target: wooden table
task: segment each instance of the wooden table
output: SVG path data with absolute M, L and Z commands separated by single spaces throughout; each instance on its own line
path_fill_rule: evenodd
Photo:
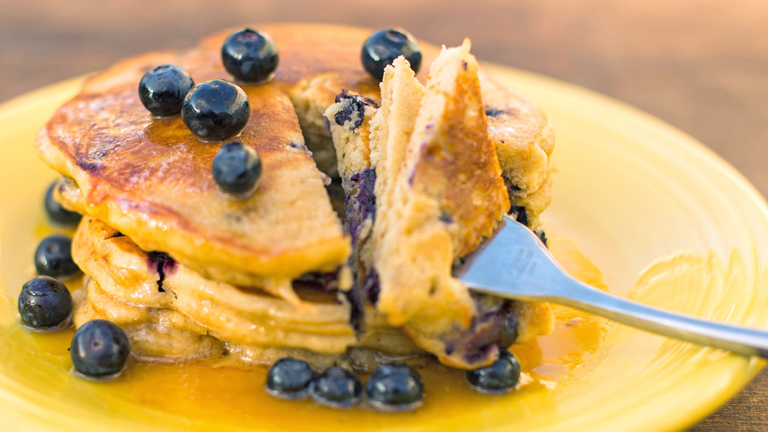
M 0 0 L 0 101 L 69 77 L 103 68 L 120 58 L 149 50 L 186 47 L 200 37 L 219 28 L 250 22 L 277 21 L 311 21 L 345 23 L 373 27 L 402 26 L 422 39 L 437 43 L 458 44 L 465 35 L 473 40 L 473 52 L 482 59 L 533 71 L 585 86 L 634 105 L 686 131 L 717 152 L 742 172 L 764 195 L 768 195 L 768 65 L 768 1 L 728 0 L 618 2 L 611 0 L 446 1 L 436 0 L 339 1 L 331 3 L 312 0 L 291 1 L 130 1 L 114 2 L 86 0 Z M 768 430 L 768 369 L 764 371 L 726 406 L 694 427 L 693 431 Z

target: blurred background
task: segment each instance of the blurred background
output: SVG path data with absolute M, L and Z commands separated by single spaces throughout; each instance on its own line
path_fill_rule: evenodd
M 485 0 L 369 0 L 322 2 L 313 0 L 286 1 L 248 0 L 123 1 L 73 0 L 0 0 L 0 102 L 41 86 L 106 67 L 120 58 L 149 50 L 187 47 L 208 33 L 227 26 L 269 21 L 310 21 L 351 24 L 372 27 L 402 26 L 419 38 L 438 44 L 458 44 L 465 36 L 473 40 L 473 51 L 480 60 L 496 62 L 548 75 L 591 88 L 643 109 L 691 134 L 729 160 L 766 195 L 768 191 L 768 170 L 763 169 L 768 141 L 768 0 L 647 0 L 634 2 L 603 0 L 529 0 L 525 1 Z
M 207 34 L 223 27 L 270 21 L 308 21 L 349 24 L 376 28 L 399 26 L 411 31 L 417 38 L 437 44 L 456 45 L 465 37 L 472 38 L 474 54 L 482 61 L 494 62 L 551 76 L 596 90 L 642 109 L 687 132 L 731 162 L 764 194 L 768 193 L 768 83 L 768 0 L 647 0 L 634 2 L 609 0 L 528 0 L 524 1 L 484 0 L 370 0 L 323 2 L 314 0 L 286 1 L 244 0 L 127 1 L 71 0 L 0 0 L 0 102 L 67 78 L 101 69 L 121 58 L 150 50 L 184 48 Z M 695 427 L 694 431 L 737 430 L 768 430 L 768 372 L 764 372 L 727 406 Z

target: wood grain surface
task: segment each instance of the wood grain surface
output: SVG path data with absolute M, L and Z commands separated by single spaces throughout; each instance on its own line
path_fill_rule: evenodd
M 464 36 L 471 38 L 477 58 L 533 71 L 585 86 L 638 107 L 682 129 L 717 152 L 742 172 L 764 195 L 768 194 L 768 39 L 768 1 L 760 0 L 639 1 L 591 0 L 465 1 L 443 0 L 273 1 L 186 0 L 182 1 L 0 0 L 0 101 L 70 77 L 104 68 L 120 58 L 150 50 L 186 47 L 208 33 L 223 27 L 252 22 L 277 21 L 314 21 L 378 27 L 402 26 L 421 39 L 442 44 L 458 44 Z M 726 405 L 690 430 L 695 431 L 768 431 L 768 371 L 764 370 L 755 380 Z

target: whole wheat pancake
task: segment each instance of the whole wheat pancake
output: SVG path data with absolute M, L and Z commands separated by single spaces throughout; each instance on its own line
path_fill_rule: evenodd
M 349 92 L 343 92 L 326 112 L 336 146 L 339 168 L 347 197 L 345 208 L 346 229 L 352 235 L 357 289 L 388 318 L 391 325 L 401 326 L 418 345 L 435 354 L 445 363 L 465 368 L 488 362 L 496 356 L 495 346 L 504 336 L 501 332 L 483 331 L 483 326 L 493 328 L 504 315 L 500 300 L 470 295 L 469 290 L 451 276 L 451 268 L 456 259 L 474 250 L 482 239 L 491 233 L 503 214 L 510 209 L 508 192 L 488 129 L 476 59 L 469 53 L 469 41 L 458 48 L 444 49 L 432 64 L 426 88 L 420 84 L 405 58 L 399 58 L 383 74 L 381 107 L 369 99 Z M 523 340 L 551 331 L 552 317 L 548 305 L 520 305 L 529 308 L 540 318 L 533 327 L 519 326 L 512 330 Z
M 258 190 L 247 199 L 235 200 L 220 191 L 212 176 L 211 163 L 220 145 L 201 141 L 186 128 L 180 118 L 154 120 L 137 99 L 137 83 L 144 71 L 158 64 L 175 63 L 187 68 L 197 82 L 223 76 L 216 61 L 201 50 L 182 54 L 151 54 L 126 61 L 87 82 L 79 95 L 59 109 L 39 136 L 37 148 L 44 161 L 74 181 L 58 195 L 67 207 L 102 220 L 133 238 L 144 250 L 168 252 L 177 260 L 215 279 L 248 286 L 264 286 L 275 292 L 284 292 L 290 280 L 310 271 L 333 271 L 345 262 L 350 247 L 330 203 L 324 185 L 327 177 L 317 169 L 304 143 L 296 116 L 289 98 L 276 84 L 243 87 L 251 102 L 251 114 L 248 124 L 237 139 L 257 150 L 262 160 L 263 172 Z
M 307 310 L 298 310 L 288 302 L 257 290 L 243 290 L 229 284 L 208 279 L 164 255 L 141 250 L 131 239 L 96 219 L 84 217 L 73 239 L 72 251 L 74 260 L 82 270 L 92 278 L 87 287 L 75 293 L 75 326 L 96 318 L 106 318 L 126 329 L 136 355 L 164 360 L 177 360 L 220 355 L 222 350 L 242 356 L 247 363 L 271 363 L 277 355 L 300 355 L 320 363 L 339 360 L 353 349 L 369 350 L 394 358 L 426 354 L 418 348 L 397 328 L 391 326 L 371 309 L 367 312 L 366 333 L 359 339 L 349 321 L 349 305 L 337 298 L 335 292 L 316 287 L 296 287 L 302 301 L 312 306 Z
M 191 134 L 178 119 L 154 120 L 139 102 L 136 89 L 142 73 L 159 64 L 174 63 L 186 68 L 196 82 L 217 78 L 231 79 L 221 65 L 219 49 L 229 30 L 205 39 L 198 47 L 177 53 L 151 53 L 121 62 L 87 82 L 79 95 L 63 106 L 41 132 L 36 146 L 46 164 L 74 180 L 72 193 L 60 197 L 68 208 L 99 218 L 133 238 L 143 249 L 161 251 L 212 278 L 249 286 L 271 285 L 275 292 L 284 291 L 289 280 L 309 271 L 331 271 L 344 262 L 350 249 L 323 189 L 324 176 L 315 169 L 304 142 L 309 144 L 319 165 L 332 173 L 336 158 L 323 113 L 344 88 L 379 101 L 378 84 L 363 70 L 359 60 L 360 47 L 371 31 L 352 27 L 300 24 L 256 25 L 272 36 L 280 50 L 280 63 L 271 84 L 242 86 L 251 99 L 252 115 L 239 139 L 258 150 L 265 168 L 259 191 L 248 200 L 234 201 L 219 192 L 210 172 L 210 163 L 219 146 L 201 141 Z M 483 93 L 491 127 L 505 178 L 509 183 L 513 206 L 529 210 L 531 226 L 549 199 L 525 200 L 528 194 L 540 189 L 548 175 L 548 156 L 553 145 L 546 118 L 529 102 L 501 86 L 492 87 L 492 81 L 481 73 Z M 417 77 L 424 83 L 429 66 L 439 50 L 423 42 L 424 65 Z
M 223 345 L 253 358 L 296 349 L 333 357 L 358 347 L 397 351 L 394 345 L 381 347 L 385 340 L 420 353 L 398 327 L 423 349 L 458 367 L 473 368 L 493 361 L 495 345 L 525 341 L 552 328 L 548 306 L 474 296 L 450 277 L 450 262 L 475 248 L 504 212 L 511 211 L 532 229 L 538 225 L 538 214 L 549 204 L 549 158 L 554 142 L 547 120 L 537 108 L 481 71 L 465 49 L 461 58 L 436 66 L 442 71 L 449 62 L 454 77 L 466 76 L 463 93 L 438 82 L 426 93 L 427 73 L 441 51 L 423 42 L 424 66 L 418 74 L 410 76 L 406 87 L 380 109 L 379 85 L 360 66 L 360 49 L 370 30 L 349 27 L 299 24 L 255 26 L 273 37 L 280 51 L 280 65 L 269 84 L 241 85 L 249 97 L 252 113 L 245 128 L 236 139 L 258 150 L 264 169 L 257 192 L 240 201 L 221 193 L 211 175 L 211 162 L 221 144 L 200 141 L 178 119 L 153 119 L 138 100 L 137 85 L 144 72 L 159 64 L 174 63 L 187 69 L 197 83 L 214 78 L 231 79 L 221 65 L 220 46 L 231 30 L 214 35 L 188 51 L 151 53 L 121 62 L 86 82 L 80 94 L 60 108 L 40 134 L 36 145 L 42 160 L 67 177 L 55 195 L 68 208 L 86 214 L 93 229 L 81 228 L 78 264 L 93 278 L 86 295 L 79 296 L 79 317 L 104 316 L 140 329 L 135 337 L 160 344 L 168 337 L 169 352 L 156 345 L 160 357 L 184 357 Z M 354 290 L 343 276 L 337 285 L 344 301 L 324 303 L 295 292 L 293 281 L 311 272 L 343 272 L 350 256 L 350 235 L 357 250 L 351 261 L 363 276 Z M 374 254 L 358 243 L 371 237 L 374 227 L 363 212 L 388 211 L 379 229 L 391 229 L 380 266 L 386 270 L 382 301 L 374 308 L 364 306 L 360 285 L 376 278 L 375 272 L 364 273 Z M 323 113 L 344 92 L 363 98 L 366 107 L 350 120 L 362 128 L 347 144 L 330 126 Z M 346 191 L 346 235 L 325 191 L 330 178 L 340 174 Z M 372 145 L 369 122 L 390 111 L 398 118 L 376 132 L 380 136 L 397 135 L 397 145 Z M 376 184 L 385 206 L 367 208 L 360 194 L 374 196 L 374 165 L 386 179 Z M 423 92 L 429 101 L 447 94 L 448 101 L 420 111 Z M 410 270 L 400 275 L 399 263 L 410 258 Z M 447 180 L 459 181 L 459 189 L 445 188 Z M 409 283 L 409 275 L 418 277 L 415 290 Z M 515 338 L 500 339 L 503 332 L 514 332 Z M 383 148 L 400 153 L 382 157 Z M 427 250 L 427 261 L 416 259 Z M 471 121 L 455 121 L 466 114 Z M 455 148 L 466 139 L 471 145 Z M 427 307 L 435 294 L 434 308 Z

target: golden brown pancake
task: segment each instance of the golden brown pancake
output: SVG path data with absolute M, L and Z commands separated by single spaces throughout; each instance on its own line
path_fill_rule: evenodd
M 275 292 L 284 291 L 288 280 L 310 271 L 332 271 L 344 262 L 350 250 L 322 186 L 324 178 L 312 165 L 299 124 L 303 124 L 305 137 L 313 139 L 317 157 L 333 151 L 323 113 L 344 88 L 378 100 L 378 84 L 362 69 L 359 58 L 360 46 L 371 31 L 352 27 L 299 24 L 256 25 L 273 37 L 280 51 L 280 63 L 271 84 L 242 86 L 249 96 L 252 109 L 251 118 L 238 139 L 258 150 L 264 164 L 264 172 L 258 192 L 247 200 L 235 201 L 221 193 L 212 178 L 210 164 L 219 146 L 201 141 L 186 129 L 180 119 L 154 120 L 138 101 L 137 83 L 146 70 L 163 63 L 176 63 L 187 69 L 196 83 L 215 78 L 231 79 L 220 64 L 220 47 L 229 30 L 205 39 L 198 47 L 177 53 L 151 53 L 124 61 L 88 81 L 79 95 L 58 110 L 38 138 L 37 149 L 44 162 L 74 181 L 80 190 L 62 197 L 66 207 L 98 218 L 130 236 L 145 250 L 163 251 L 205 275 L 241 285 L 263 286 L 267 277 Z M 489 109 L 517 114 L 508 123 L 519 131 L 510 150 L 520 149 L 540 156 L 541 138 L 549 128 L 544 117 L 521 97 L 499 91 Z M 525 178 L 528 172 L 545 170 L 549 162 L 522 164 L 514 157 L 512 165 L 501 167 L 506 171 L 522 166 L 515 178 Z M 424 64 L 418 77 L 423 80 L 438 49 L 423 42 Z
M 256 149 L 262 160 L 263 172 L 258 189 L 251 197 L 239 200 L 222 193 L 212 177 L 211 163 L 220 146 L 200 140 L 185 127 L 180 118 L 164 120 L 153 119 L 137 99 L 137 83 L 143 72 L 157 64 L 176 63 L 186 67 L 197 81 L 224 76 L 215 62 L 199 51 L 182 54 L 151 54 L 124 62 L 87 82 L 79 95 L 59 109 L 40 135 L 37 149 L 45 162 L 75 181 L 59 195 L 66 205 L 82 213 L 97 217 L 134 239 L 144 250 L 168 252 L 177 260 L 216 279 L 247 286 L 275 286 L 274 292 L 280 292 L 290 280 L 310 271 L 333 271 L 344 263 L 350 248 L 324 189 L 326 176 L 318 171 L 304 143 L 296 116 L 288 96 L 274 84 L 244 87 L 250 99 L 251 115 L 248 124 L 237 139 Z
M 220 355 L 222 349 L 240 357 L 248 363 L 271 363 L 277 353 L 311 359 L 320 363 L 342 359 L 353 349 L 374 351 L 386 357 L 397 358 L 424 354 L 399 329 L 385 325 L 387 321 L 368 308 L 365 337 L 358 338 L 349 322 L 349 305 L 338 299 L 333 292 L 311 287 L 296 287 L 301 299 L 312 307 L 307 310 L 298 310 L 288 302 L 256 290 L 243 290 L 229 284 L 208 279 L 166 256 L 141 250 L 131 239 L 96 219 L 84 216 L 73 239 L 72 251 L 74 260 L 82 270 L 92 278 L 86 289 L 80 290 L 75 297 L 75 325 L 79 326 L 90 319 L 107 318 L 127 330 L 135 355 L 165 360 L 179 360 Z
M 80 94 L 60 108 L 40 134 L 36 147 L 44 162 L 69 178 L 55 195 L 69 208 L 93 217 L 128 237 L 137 254 L 166 253 L 196 282 L 255 288 L 286 300 L 295 313 L 311 313 L 313 304 L 293 292 L 292 281 L 309 272 L 335 272 L 345 267 L 351 249 L 324 187 L 337 170 L 336 155 L 324 113 L 342 90 L 362 95 L 380 104 L 379 84 L 361 68 L 360 49 L 370 30 L 327 25 L 281 24 L 254 26 L 272 36 L 280 51 L 280 64 L 271 83 L 242 86 L 249 98 L 252 112 L 246 127 L 236 139 L 258 150 L 264 168 L 258 191 L 246 199 L 236 200 L 220 192 L 211 175 L 211 162 L 221 144 L 201 141 L 187 130 L 180 119 L 153 119 L 139 101 L 137 87 L 142 74 L 159 64 L 172 63 L 186 68 L 197 83 L 214 78 L 231 79 L 221 65 L 220 46 L 231 29 L 210 37 L 188 51 L 152 53 L 126 60 L 86 82 Z M 456 220 L 440 262 L 445 263 L 471 250 L 491 230 L 500 213 L 508 206 L 533 229 L 538 223 L 538 215 L 549 202 L 549 158 L 553 145 L 552 133 L 543 114 L 517 94 L 498 85 L 473 64 L 472 112 L 483 119 L 458 135 L 476 141 L 477 133 L 485 137 L 477 166 L 463 163 L 453 166 L 449 158 L 436 157 L 412 170 L 424 195 L 441 209 L 439 215 L 428 212 L 429 226 Z M 447 319 L 436 323 L 437 330 L 407 323 L 406 330 L 418 344 L 452 364 L 472 368 L 491 361 L 495 353 L 485 350 L 481 356 L 460 358 L 464 348 L 486 342 L 507 317 L 513 317 L 520 341 L 546 332 L 551 320 L 548 308 L 519 303 L 470 298 L 466 290 L 456 286 L 457 301 L 441 302 L 440 310 L 452 310 Z M 125 298 L 137 295 L 136 286 L 96 277 L 86 303 L 93 312 L 98 304 L 118 306 L 103 299 L 120 291 Z M 354 328 L 345 323 L 336 344 L 311 337 L 304 342 L 336 353 L 356 343 Z M 477 168 L 485 173 L 454 192 L 424 179 L 455 174 L 466 179 Z M 138 305 L 161 314 L 177 312 L 200 324 L 189 310 L 172 301 Z M 428 70 L 440 50 L 422 42 L 424 61 L 412 88 L 425 84 Z M 404 325 L 421 306 L 411 308 L 387 307 L 389 324 Z M 494 319 L 465 328 L 481 304 Z M 242 342 L 247 346 L 268 346 L 281 336 L 297 337 L 291 332 L 270 334 L 267 340 Z M 447 346 L 445 322 L 461 323 L 453 339 L 462 347 Z M 444 139 L 419 158 L 426 160 L 452 145 Z M 94 247 L 83 247 L 82 262 L 103 256 Z M 87 274 L 104 273 L 102 263 L 88 267 Z M 360 155 L 363 165 L 378 157 L 370 152 Z M 410 134 L 419 109 L 411 111 Z M 442 135 L 451 136 L 451 126 L 447 123 Z M 500 163 L 489 159 L 494 147 Z M 408 289 L 394 289 L 387 292 L 408 294 Z M 234 311 L 231 319 L 241 319 L 242 311 Z M 406 304 L 408 299 L 395 299 L 391 304 Z M 110 306 L 103 306 L 99 313 L 109 314 Z M 449 267 L 442 274 L 450 281 Z M 420 146 L 410 144 L 411 154 Z

